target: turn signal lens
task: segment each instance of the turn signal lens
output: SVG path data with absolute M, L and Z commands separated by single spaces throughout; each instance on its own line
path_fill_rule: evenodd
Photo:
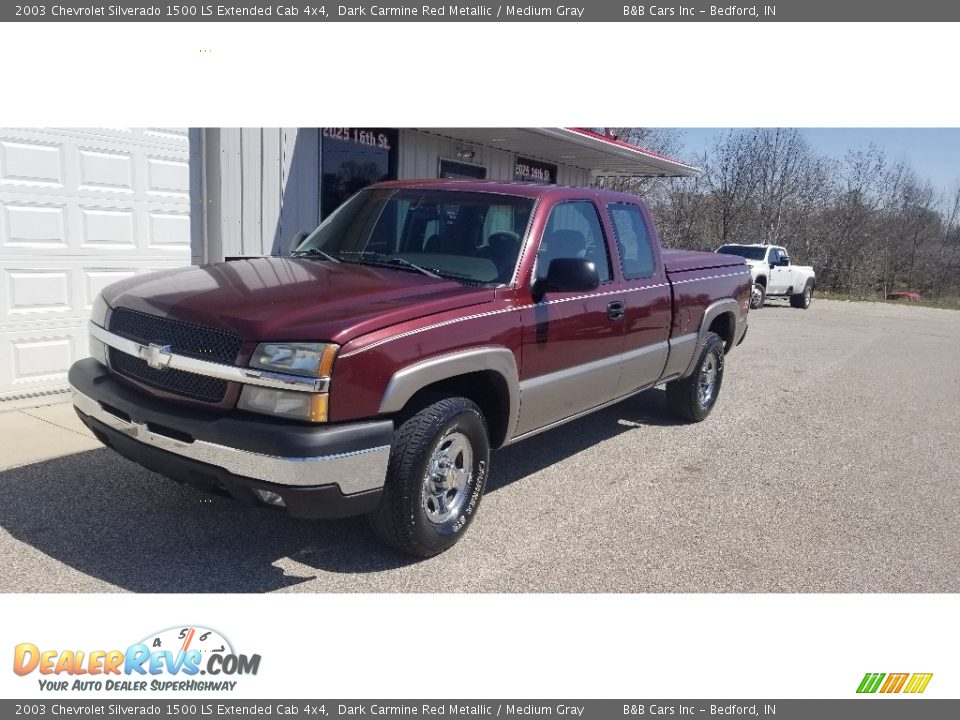
M 309 393 L 268 388 L 250 385 L 245 385 L 241 393 L 237 408 L 253 412 L 316 423 L 327 422 L 328 395 L 323 393 Z

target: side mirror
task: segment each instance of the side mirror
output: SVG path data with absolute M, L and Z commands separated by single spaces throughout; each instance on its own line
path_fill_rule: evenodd
M 289 249 L 291 253 L 296 250 L 303 241 L 308 237 L 308 233 L 304 231 L 301 231 L 296 234 L 291 242 Z
M 547 292 L 581 292 L 595 290 L 599 284 L 599 278 L 594 262 L 580 258 L 558 258 L 551 261 L 545 278 L 537 281 L 534 288 L 534 294 L 538 300 Z
M 779 266 L 789 266 L 790 262 L 789 257 L 781 257 L 779 261 Z

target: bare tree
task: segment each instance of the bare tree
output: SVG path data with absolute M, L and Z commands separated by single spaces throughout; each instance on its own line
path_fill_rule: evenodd
M 873 296 L 897 288 L 918 289 L 934 297 L 960 295 L 960 183 L 947 197 L 938 197 L 929 182 L 921 181 L 905 161 L 890 163 L 877 146 L 851 151 L 838 161 L 816 155 L 798 129 L 734 129 L 718 135 L 696 163 L 705 169 L 700 177 L 665 179 L 607 179 L 597 184 L 647 196 L 665 246 L 709 250 L 727 242 L 763 242 L 790 246 L 796 259 L 817 269 L 819 286 L 862 297 Z M 664 154 L 677 154 L 680 132 L 645 128 L 599 129 Z
M 748 242 L 757 238 L 736 237 L 747 210 L 751 206 L 759 178 L 758 156 L 759 130 L 747 131 L 730 131 L 715 141 L 705 163 L 705 184 L 712 201 L 712 211 L 718 244 L 736 240 Z

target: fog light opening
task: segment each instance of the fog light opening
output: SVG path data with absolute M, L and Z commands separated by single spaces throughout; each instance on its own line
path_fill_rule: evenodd
M 268 490 L 258 489 L 253 489 L 255 494 L 263 503 L 276 507 L 285 507 L 285 502 L 279 494 Z

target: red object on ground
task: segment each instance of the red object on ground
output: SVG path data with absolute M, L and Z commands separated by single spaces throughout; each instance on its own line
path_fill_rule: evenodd
M 899 291 L 888 293 L 886 297 L 889 300 L 899 300 L 904 299 L 910 301 L 920 301 L 921 297 L 920 293 L 913 291 Z

